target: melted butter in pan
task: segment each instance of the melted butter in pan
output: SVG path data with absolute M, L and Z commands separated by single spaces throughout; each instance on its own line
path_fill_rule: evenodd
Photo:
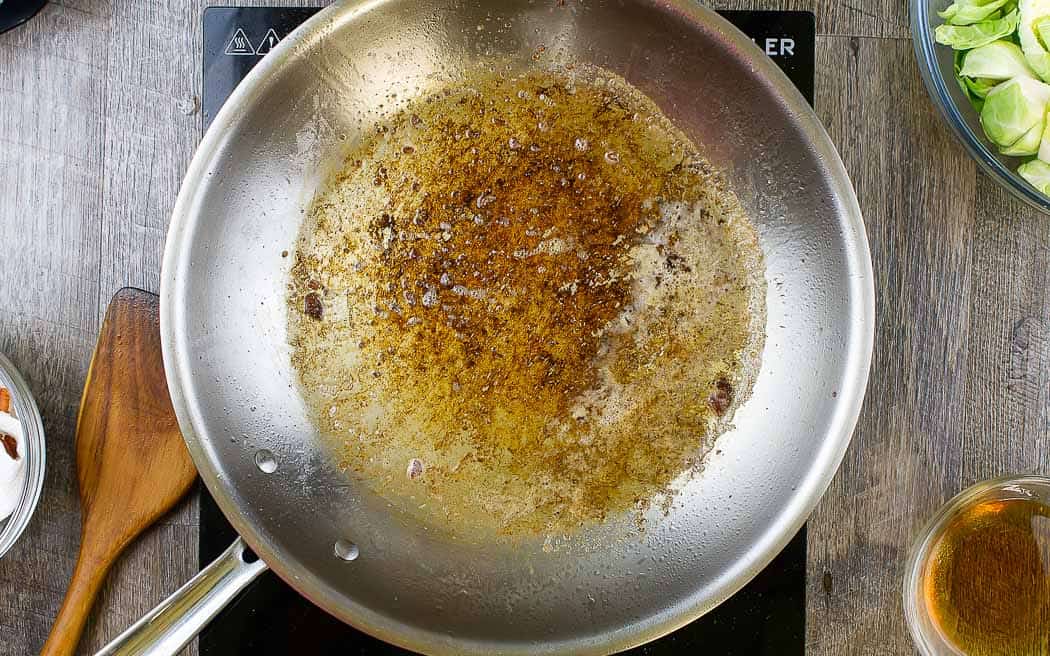
M 734 196 L 697 150 L 642 94 L 613 75 L 579 70 L 504 77 L 487 72 L 412 102 L 355 148 L 344 167 L 317 197 L 300 235 L 289 299 L 294 362 L 318 428 L 329 437 L 343 466 L 407 511 L 450 529 L 488 527 L 502 533 L 566 530 L 667 497 L 675 478 L 696 468 L 750 390 L 763 339 L 765 286 L 756 235 Z

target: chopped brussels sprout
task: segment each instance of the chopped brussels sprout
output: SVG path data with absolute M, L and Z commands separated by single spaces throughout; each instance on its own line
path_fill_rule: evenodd
M 991 19 L 996 12 L 1008 4 L 1015 4 L 1010 0 L 958 0 L 937 15 L 953 25 L 967 25 Z
M 1050 16 L 1042 16 L 1034 21 L 1032 27 L 1040 42 L 1046 49 L 1050 43 Z
M 962 76 L 960 73 L 966 51 L 954 51 L 954 68 L 956 80 L 961 90 L 969 100 L 978 113 L 982 111 L 985 97 L 995 85 L 1000 82 L 992 80 L 990 86 L 987 81 L 976 79 L 972 79 Z
M 969 78 L 985 78 L 991 80 L 1001 81 L 1020 76 L 1036 78 L 1036 74 L 1029 65 L 1020 47 L 1010 41 L 999 40 L 976 48 L 965 53 L 959 75 Z
M 1028 182 L 1039 191 L 1044 194 L 1050 195 L 1050 164 L 1038 159 L 1036 159 L 1021 165 L 1018 169 L 1018 173 Z
M 1011 145 L 1000 149 L 1001 154 L 1008 156 L 1024 157 L 1036 155 L 1040 148 L 1045 126 L 1045 120 L 1038 123 L 1021 137 L 1018 141 Z
M 1009 36 L 1018 29 L 1019 14 L 1016 10 L 1001 18 L 981 22 L 970 25 L 960 26 L 947 24 L 938 26 L 935 30 L 935 38 L 938 43 L 949 46 L 957 50 L 967 50 L 980 47 Z
M 1020 20 L 1018 24 L 1018 36 L 1022 50 L 1031 68 L 1045 81 L 1050 81 L 1050 52 L 1047 48 L 1047 40 L 1044 34 L 1050 27 L 1046 20 L 1050 17 L 1050 0 L 1020 0 L 1019 5 Z
M 972 105 L 979 114 L 983 109 L 985 95 L 979 95 L 977 94 L 986 92 L 982 85 L 978 81 L 970 80 L 969 78 L 957 77 L 957 81 L 962 91 L 970 101 Z
M 994 80 L 982 78 L 970 79 L 972 78 L 963 78 L 965 84 L 968 92 L 977 99 L 985 99 L 991 90 L 1001 82 Z
M 1039 159 L 1044 161 L 1050 163 L 1050 123 L 1048 123 L 1045 128 L 1039 150 L 1037 154 Z
M 1050 97 L 1050 85 L 1026 77 L 1018 77 L 997 86 L 988 93 L 981 114 L 981 122 L 988 137 L 999 146 L 1008 147 L 1020 140 L 1027 132 L 1044 120 Z

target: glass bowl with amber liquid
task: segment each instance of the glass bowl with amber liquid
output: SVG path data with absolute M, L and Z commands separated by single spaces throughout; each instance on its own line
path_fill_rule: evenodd
M 920 652 L 926 656 L 1050 656 L 1050 478 L 1033 475 L 995 479 L 974 485 L 948 502 L 925 527 L 908 557 L 904 583 L 904 607 L 909 629 Z

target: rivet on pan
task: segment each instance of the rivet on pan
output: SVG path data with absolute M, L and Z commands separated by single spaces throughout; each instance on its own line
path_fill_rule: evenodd
M 353 561 L 357 559 L 359 555 L 359 549 L 356 544 L 347 540 L 340 539 L 335 542 L 333 551 L 334 551 L 335 556 L 345 561 Z

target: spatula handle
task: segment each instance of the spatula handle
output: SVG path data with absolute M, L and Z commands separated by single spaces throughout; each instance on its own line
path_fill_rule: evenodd
M 261 559 L 250 562 L 245 561 L 246 544 L 239 538 L 224 553 L 192 579 L 96 654 L 96 656 L 174 656 L 214 618 L 242 590 L 268 568 Z
M 94 601 L 116 556 L 101 558 L 92 557 L 82 551 L 78 557 L 71 582 L 50 634 L 41 652 L 41 656 L 72 656 L 75 652 Z

